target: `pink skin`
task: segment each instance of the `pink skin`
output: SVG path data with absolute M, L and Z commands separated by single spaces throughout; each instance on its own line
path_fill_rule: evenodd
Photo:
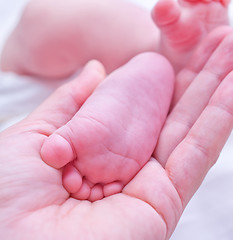
M 13 71 L 22 74 L 52 78 L 58 78 L 69 76 L 91 59 L 96 59 L 102 62 L 109 73 L 125 63 L 139 53 L 147 51 L 157 51 L 167 57 L 177 71 L 184 66 L 201 39 L 211 30 L 223 24 L 228 24 L 227 1 L 202 0 L 182 0 L 178 3 L 174 0 L 160 0 L 152 11 L 153 23 L 148 11 L 123 0 L 102 0 L 101 3 L 97 0 L 31 0 L 24 11 L 22 17 L 6 43 L 1 58 L 1 68 L 5 71 Z M 156 29 L 154 22 L 158 25 Z
M 194 99 L 198 98 L 200 102 L 204 101 L 206 105 L 199 110 L 200 105 L 190 111 L 183 112 L 184 122 L 188 119 L 194 122 L 193 126 L 187 125 L 187 134 L 180 139 L 175 137 L 183 133 L 183 129 L 177 127 L 175 119 L 169 123 L 174 125 L 172 133 L 166 135 L 167 141 L 161 143 L 160 151 L 169 151 L 169 140 L 175 138 L 177 146 L 165 162 L 164 168 L 156 159 L 152 158 L 122 191 L 122 193 L 105 198 L 97 202 L 81 201 L 71 198 L 62 186 L 61 171 L 50 167 L 41 160 L 40 153 L 41 146 L 48 136 L 67 123 L 75 114 L 101 80 L 104 78 L 103 69 L 100 64 L 92 61 L 79 77 L 60 88 L 25 120 L 0 133 L 0 206 L 1 210 L 0 219 L 0 239 L 9 240 L 18 240 L 33 239 L 38 240 L 51 239 L 62 240 L 67 239 L 72 240 L 83 239 L 87 240 L 96 239 L 126 240 L 130 239 L 139 240 L 168 240 L 173 232 L 185 207 L 218 157 L 225 142 L 233 127 L 233 74 L 223 65 L 229 66 L 233 59 L 227 56 L 225 64 L 217 66 L 221 77 L 218 87 L 212 95 L 212 89 L 203 84 L 205 77 L 200 81 L 194 78 L 189 88 L 190 97 L 186 96 L 186 102 L 176 102 L 181 107 L 193 106 Z M 216 65 L 210 64 L 209 59 L 213 62 L 218 62 L 219 56 L 224 57 L 226 53 L 225 49 L 229 49 L 229 55 L 233 55 L 233 34 L 228 34 L 219 42 L 210 40 L 212 50 L 216 48 L 219 53 L 208 51 L 209 44 L 205 44 L 207 56 L 202 54 L 197 58 L 197 62 L 207 62 L 210 73 L 214 73 Z M 197 83 L 205 94 L 200 94 L 194 89 Z M 206 94 L 210 101 L 206 102 Z
M 180 0 L 177 2 L 173 0 L 160 0 L 154 8 L 152 12 L 152 16 L 155 22 L 160 29 L 161 33 L 161 37 L 159 51 L 161 53 L 168 58 L 173 65 L 177 73 L 181 68 L 185 66 L 191 55 L 202 39 L 212 30 L 220 26 L 229 24 L 227 9 L 228 3 L 230 1 L 210 0 Z
M 177 143 L 186 136 L 189 130 L 194 124 L 201 113 L 208 103 L 211 95 L 215 92 L 218 87 L 220 82 L 233 70 L 233 61 L 232 57 L 233 49 L 233 30 L 229 27 L 221 27 L 216 29 L 208 35 L 201 45 L 195 51 L 186 68 L 182 69 L 182 70 L 177 77 L 176 86 L 176 90 L 174 94 L 173 104 L 173 108 L 169 115 L 163 128 L 163 131 L 160 136 L 154 155 L 160 162 L 164 166 L 166 163 L 168 157 L 174 150 L 177 146 Z M 193 64 L 193 62 L 199 57 L 201 59 Z M 201 102 L 197 96 L 202 96 L 202 100 Z M 180 130 L 174 133 L 174 128 Z M 169 135 L 169 143 L 166 141 Z M 204 90 L 208 88 L 208 92 Z M 166 144 L 166 150 L 164 147 Z
M 148 11 L 136 5 L 123 0 L 82 0 L 31 0 L 25 9 L 18 24 L 7 41 L 2 55 L 1 64 L 2 69 L 6 71 L 15 71 L 20 74 L 33 75 L 49 78 L 59 78 L 69 76 L 83 66 L 88 61 L 92 59 L 98 59 L 105 67 L 107 72 L 110 72 L 128 61 L 137 54 L 147 51 L 152 51 L 156 49 L 159 36 L 158 29 L 156 29 Z
M 66 125 L 59 129 L 46 140 L 41 151 L 41 155 L 44 161 L 51 166 L 57 168 L 61 168 L 65 166 L 63 173 L 63 184 L 67 191 L 73 194 L 72 196 L 78 199 L 88 199 L 92 201 L 98 200 L 121 191 L 123 187 L 127 184 L 146 163 L 154 150 L 158 137 L 168 111 L 173 91 L 174 77 L 172 68 L 165 58 L 155 53 L 144 53 L 134 58 L 128 63 L 108 76 L 104 81 L 87 100 L 82 107 Z

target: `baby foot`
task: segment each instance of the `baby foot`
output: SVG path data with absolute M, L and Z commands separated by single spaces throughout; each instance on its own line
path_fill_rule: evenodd
M 42 159 L 49 165 L 56 168 L 63 168 L 63 184 L 67 191 L 71 193 L 74 198 L 94 201 L 113 194 L 121 192 L 122 188 L 130 181 L 149 159 L 154 149 L 162 126 L 166 117 L 169 107 L 173 90 L 174 78 L 173 70 L 167 60 L 163 57 L 154 53 L 144 53 L 134 58 L 124 66 L 120 68 L 107 77 L 103 83 L 99 85 L 94 92 L 70 121 L 50 136 L 44 143 L 41 150 Z
M 154 8 L 152 12 L 152 16 L 155 22 L 161 31 L 161 39 L 159 51 L 169 59 L 173 65 L 176 72 L 184 66 L 193 51 L 204 36 L 213 29 L 221 25 L 228 25 L 228 17 L 227 10 L 228 0 L 180 0 L 178 4 L 175 0 L 160 0 Z

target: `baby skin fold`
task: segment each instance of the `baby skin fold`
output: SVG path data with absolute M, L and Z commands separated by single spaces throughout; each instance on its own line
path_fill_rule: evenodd
M 166 118 L 172 97 L 174 81 L 174 73 L 172 68 L 168 61 L 162 56 L 155 53 L 148 52 L 137 56 L 131 60 L 126 64 L 108 76 L 96 89 L 70 121 L 47 138 L 42 147 L 41 152 L 42 159 L 49 165 L 55 168 L 63 168 L 63 185 L 68 192 L 76 199 L 95 201 L 114 194 L 120 192 L 123 188 L 140 170 L 146 163 L 152 154 L 155 147 L 161 129 Z

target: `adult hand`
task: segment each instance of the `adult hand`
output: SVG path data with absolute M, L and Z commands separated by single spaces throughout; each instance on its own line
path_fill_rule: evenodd
M 202 42 L 194 53 L 186 67 L 180 71 L 177 76 L 173 101 L 170 112 L 160 136 L 154 155 L 164 167 L 165 166 L 169 157 L 173 151 L 185 138 L 188 139 L 193 133 L 189 134 L 190 129 L 192 128 L 202 114 L 211 108 L 215 109 L 220 108 L 224 108 L 225 105 L 220 102 L 220 97 L 216 92 L 214 99 L 210 101 L 211 97 L 219 86 L 223 89 L 224 84 L 229 81 L 231 71 L 233 70 L 233 61 L 232 57 L 233 51 L 233 29 L 227 26 L 214 29 Z M 213 144 L 214 139 L 210 137 L 211 132 L 209 129 L 212 123 L 217 125 L 212 128 L 218 127 L 218 123 L 212 118 L 209 123 L 206 123 L 207 127 L 205 132 L 203 132 L 204 136 L 200 140 L 201 142 L 197 143 L 197 148 L 202 148 L 206 140 Z M 224 96 L 224 102 L 232 98 L 227 94 Z M 225 110 L 229 110 L 227 106 Z M 220 142 L 220 138 L 216 140 Z M 220 92 L 224 90 L 217 90 Z M 219 104 L 221 106 L 215 106 Z
M 122 193 L 114 195 L 93 203 L 72 199 L 64 189 L 61 182 L 61 171 L 49 167 L 42 161 L 39 153 L 44 139 L 62 125 L 69 121 L 95 87 L 104 77 L 101 67 L 95 62 L 88 66 L 80 76 L 75 80 L 62 87 L 25 120 L 0 134 L 0 206 L 1 210 L 0 219 L 0 238 L 6 240 L 45 239 L 58 240 L 66 238 L 71 240 L 76 239 L 151 239 L 162 240 L 169 239 L 181 215 L 184 208 L 214 161 L 217 157 L 232 128 L 233 120 L 231 113 L 233 109 L 233 77 L 231 73 L 223 82 L 212 97 L 211 104 L 205 108 L 189 133 L 180 143 L 169 157 L 165 168 L 157 161 L 153 157 L 129 184 L 123 189 Z M 209 142 L 209 139 L 217 139 L 218 141 Z

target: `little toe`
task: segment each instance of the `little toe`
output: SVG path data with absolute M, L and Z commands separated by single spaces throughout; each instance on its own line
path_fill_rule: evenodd
M 162 27 L 168 25 L 175 22 L 179 19 L 181 12 L 181 10 L 177 2 L 173 0 L 160 0 L 155 6 L 152 11 L 152 17 L 158 27 Z
M 123 184 L 121 182 L 117 181 L 115 182 L 114 182 L 107 184 L 103 187 L 104 196 L 107 197 L 121 192 L 123 188 Z
M 54 133 L 46 139 L 42 146 L 41 151 L 41 156 L 43 161 L 50 166 L 56 168 L 60 168 L 64 166 L 68 163 L 74 160 L 73 151 L 69 143 L 66 139 L 59 135 L 55 133 Z
M 91 190 L 90 196 L 89 196 L 88 200 L 92 202 L 103 199 L 104 195 L 103 193 L 103 189 L 101 185 L 100 184 L 96 184 Z
M 64 188 L 70 193 L 75 193 L 79 191 L 82 185 L 82 178 L 78 170 L 74 167 L 72 163 L 70 163 L 66 165 L 63 170 L 63 178 L 62 176 L 63 184 Z
M 72 194 L 71 197 L 72 197 L 78 200 L 87 200 L 89 197 L 91 192 L 91 188 L 90 187 L 85 180 L 86 179 L 84 179 L 80 188 L 78 191 L 78 192 Z

